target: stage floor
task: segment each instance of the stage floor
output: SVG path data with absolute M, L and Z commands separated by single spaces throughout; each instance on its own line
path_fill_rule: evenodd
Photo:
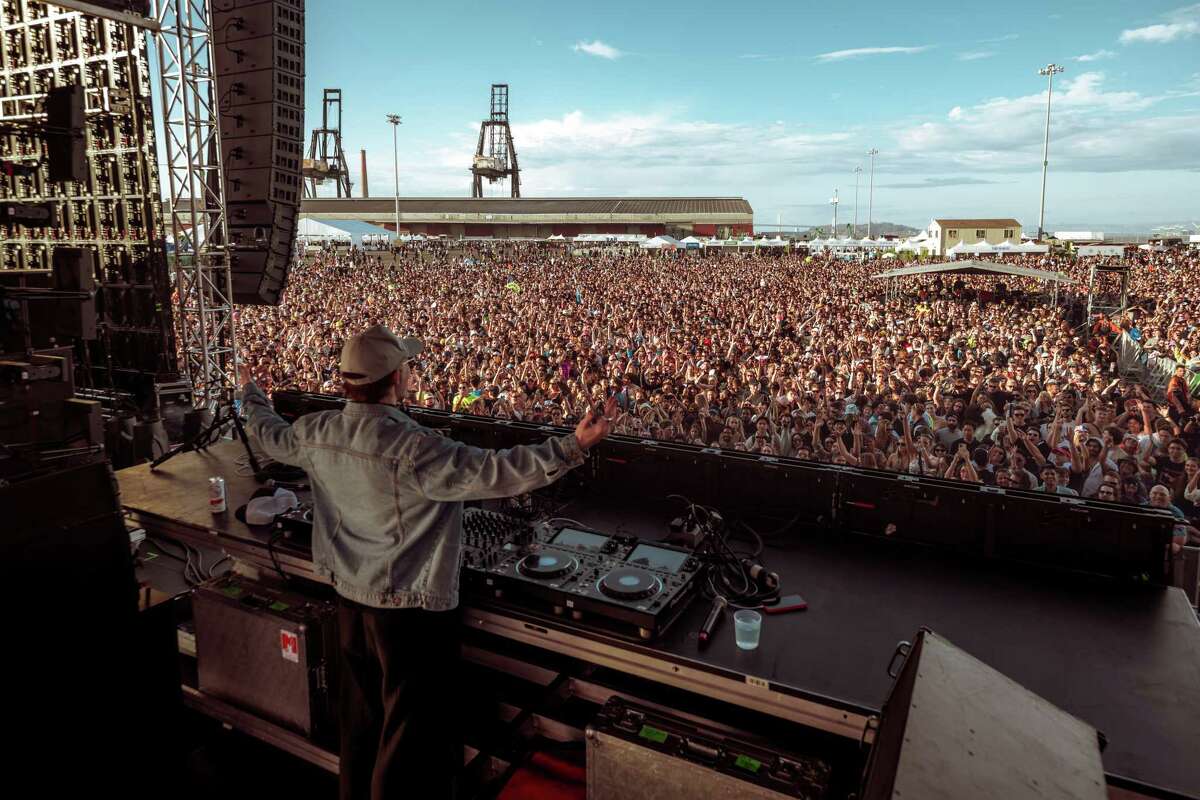
M 809 610 L 765 618 L 760 649 L 746 652 L 734 647 L 731 620 L 726 620 L 713 643 L 701 652 L 696 635 L 708 604 L 698 600 L 658 641 L 634 644 L 577 629 L 562 620 L 545 620 L 548 629 L 571 632 L 629 652 L 744 682 L 768 681 L 772 689 L 859 716 L 878 711 L 891 685 L 886 666 L 896 645 L 925 626 L 1106 734 L 1108 745 L 1102 757 L 1108 775 L 1200 798 L 1200 768 L 1195 755 L 1200 742 L 1200 623 L 1180 589 L 1118 584 L 1112 581 L 968 560 L 929 549 L 861 537 L 797 532 L 768 547 L 762 560 L 781 576 L 784 592 L 805 596 Z M 252 478 L 239 474 L 235 460 L 245 452 L 234 442 L 223 442 L 205 453 L 180 455 L 153 474 L 143 465 L 118 472 L 124 507 L 214 536 L 216 541 L 264 545 L 268 532 L 236 522 L 233 512 L 257 488 Z M 598 529 L 661 538 L 668 508 L 615 507 L 579 498 L 558 513 Z M 227 480 L 229 512 L 213 515 L 207 509 L 206 478 L 222 474 Z M 287 552 L 288 561 L 306 562 L 304 552 Z

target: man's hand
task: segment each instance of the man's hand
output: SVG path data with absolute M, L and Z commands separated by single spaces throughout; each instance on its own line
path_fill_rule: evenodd
M 608 399 L 604 406 L 602 415 L 597 415 L 594 410 L 590 410 L 587 416 L 578 423 L 575 432 L 576 438 L 581 448 L 587 450 L 608 436 L 617 408 L 616 397 L 614 396 Z

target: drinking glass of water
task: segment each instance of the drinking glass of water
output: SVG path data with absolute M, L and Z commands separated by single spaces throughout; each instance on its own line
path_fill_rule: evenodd
M 734 613 L 735 639 L 737 647 L 744 650 L 755 650 L 759 643 L 762 617 L 758 612 L 750 610 L 739 610 Z

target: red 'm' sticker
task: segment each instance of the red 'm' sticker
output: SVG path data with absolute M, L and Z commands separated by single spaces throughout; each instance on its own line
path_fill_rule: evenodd
M 295 633 L 281 629 L 280 634 L 280 644 L 282 657 L 287 660 L 297 663 L 299 662 L 298 643 L 298 637 Z

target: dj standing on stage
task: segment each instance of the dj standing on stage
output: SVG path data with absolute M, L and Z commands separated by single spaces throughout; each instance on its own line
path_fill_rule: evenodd
M 456 701 L 464 689 L 458 682 L 459 626 L 457 613 L 463 501 L 512 496 L 546 486 L 584 462 L 586 450 L 607 436 L 616 401 L 610 399 L 601 416 L 589 414 L 570 436 L 496 452 L 463 445 L 418 425 L 397 406 L 409 389 L 412 360 L 424 349 L 420 340 L 397 337 L 381 325 L 350 338 L 342 348 L 340 369 L 348 404 L 341 410 L 305 415 L 291 425 L 277 415 L 243 366 L 244 397 L 249 431 L 271 458 L 307 470 L 314 497 L 313 557 L 317 573 L 330 579 L 339 595 L 340 651 L 341 798 L 435 799 L 453 796 L 454 775 L 463 763 Z

